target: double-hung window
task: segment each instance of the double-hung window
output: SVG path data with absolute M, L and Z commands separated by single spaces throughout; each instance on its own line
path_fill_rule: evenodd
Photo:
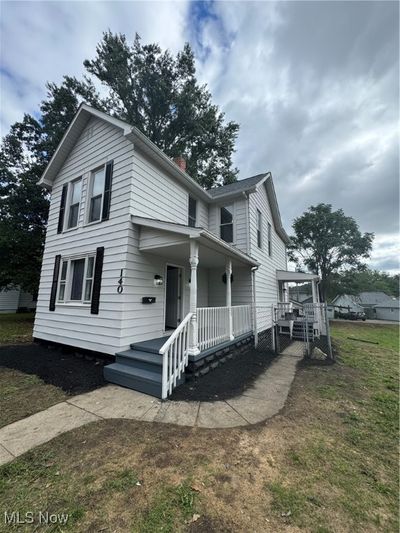
M 78 224 L 80 203 L 81 199 L 82 179 L 80 178 L 71 182 L 69 188 L 68 200 L 67 223 L 67 227 L 68 229 L 76 227 Z
M 271 256 L 272 256 L 272 230 L 271 225 L 272 224 L 268 223 L 268 255 Z
M 195 199 L 189 195 L 188 204 L 188 224 L 191 228 L 196 226 L 196 219 L 197 203 Z
M 257 246 L 260 248 L 262 248 L 262 214 L 257 208 Z
M 94 269 L 94 255 L 89 255 L 77 258 L 63 259 L 62 261 L 58 292 L 58 302 L 63 303 L 90 303 L 92 294 Z
M 92 172 L 90 183 L 89 194 L 89 208 L 88 223 L 98 221 L 101 219 L 104 192 L 105 172 L 105 168 L 104 166 Z
M 231 243 L 233 242 L 233 214 L 234 210 L 233 205 L 228 205 L 220 208 L 220 237 L 225 241 Z

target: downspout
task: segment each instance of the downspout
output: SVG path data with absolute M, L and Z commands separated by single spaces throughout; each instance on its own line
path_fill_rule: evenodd
M 243 193 L 246 199 L 246 222 L 247 226 L 246 237 L 246 253 L 251 256 L 250 251 L 250 220 L 249 199 L 249 194 L 247 191 Z
M 259 267 L 255 266 L 251 268 L 252 278 L 252 282 L 253 304 L 253 322 L 254 344 L 256 348 L 258 344 L 258 339 L 257 318 L 256 297 L 256 291 L 255 274 Z

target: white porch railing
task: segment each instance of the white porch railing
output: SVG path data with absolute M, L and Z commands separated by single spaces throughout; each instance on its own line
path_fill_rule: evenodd
M 206 307 L 197 309 L 198 334 L 199 350 L 203 351 L 229 340 L 231 336 L 236 337 L 252 331 L 252 307 L 249 305 L 242 306 L 222 307 Z M 230 311 L 232 314 L 232 332 L 230 332 L 229 323 L 229 319 Z
M 205 307 L 197 309 L 198 335 L 198 339 L 200 352 L 230 339 L 229 326 L 229 307 Z
M 253 329 L 252 326 L 252 307 L 249 305 L 243 305 L 239 306 L 232 306 L 233 333 L 234 337 L 237 337 L 241 335 L 249 332 Z
M 189 313 L 161 348 L 158 352 L 163 356 L 162 369 L 162 399 L 166 399 L 175 387 L 177 382 L 181 377 L 188 363 L 189 331 L 190 321 L 194 313 Z
M 293 311 L 293 304 L 290 302 L 278 302 L 276 307 L 277 313 L 277 320 L 285 320 L 286 318 L 286 314 L 288 313 L 292 313 Z

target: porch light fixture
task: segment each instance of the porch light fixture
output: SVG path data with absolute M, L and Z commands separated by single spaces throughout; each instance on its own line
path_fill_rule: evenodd
M 163 284 L 163 277 L 159 275 L 155 275 L 154 278 L 154 285 L 157 286 L 162 286 Z

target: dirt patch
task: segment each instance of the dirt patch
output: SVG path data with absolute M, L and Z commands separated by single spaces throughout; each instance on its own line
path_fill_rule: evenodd
M 103 368 L 102 364 L 98 364 L 94 361 L 89 361 L 84 358 L 80 359 L 72 354 L 67 354 L 57 349 L 49 348 L 36 344 L 30 344 L 27 345 L 0 346 L 0 367 L 16 370 L 28 374 L 35 375 L 41 379 L 44 383 L 53 385 L 58 388 L 69 394 L 79 394 L 93 390 L 105 384 L 103 376 Z
M 257 378 L 267 369 L 275 357 L 272 353 L 259 351 L 254 349 L 251 349 L 243 353 L 237 355 L 220 366 L 201 377 L 187 382 L 176 389 L 171 396 L 169 400 L 176 401 L 202 401 L 225 400 L 232 398 L 241 394 L 252 385 Z

